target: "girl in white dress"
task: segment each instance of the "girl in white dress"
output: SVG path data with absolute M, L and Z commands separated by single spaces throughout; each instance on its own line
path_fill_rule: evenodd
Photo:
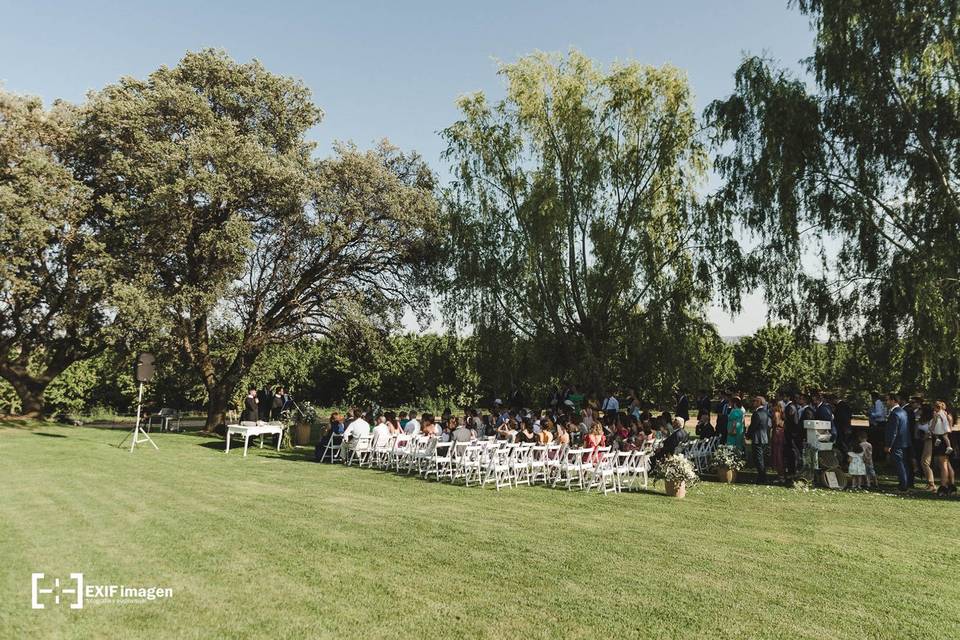
M 863 484 L 866 480 L 866 468 L 863 457 L 863 447 L 858 443 L 853 446 L 852 450 L 848 452 L 849 460 L 848 474 L 851 476 L 851 489 L 859 489 L 863 487 Z

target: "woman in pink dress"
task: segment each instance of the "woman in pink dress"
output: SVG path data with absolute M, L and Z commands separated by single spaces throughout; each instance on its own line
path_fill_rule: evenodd
M 785 440 L 785 425 L 783 409 L 779 403 L 772 403 L 773 410 L 772 417 L 772 432 L 770 441 L 770 445 L 772 464 L 776 470 L 778 475 L 778 479 L 781 483 L 786 481 L 784 454 Z
M 602 427 L 599 423 L 595 423 L 591 429 L 584 442 L 584 448 L 586 451 L 585 460 L 589 462 L 597 462 L 600 457 L 597 450 L 601 447 L 605 446 L 606 440 Z

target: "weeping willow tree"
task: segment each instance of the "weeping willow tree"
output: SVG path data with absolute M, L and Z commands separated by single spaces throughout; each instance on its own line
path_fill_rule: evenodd
M 566 56 L 538 53 L 499 67 L 506 84 L 506 98 L 493 103 L 481 92 L 459 100 L 462 118 L 443 132 L 456 178 L 444 198 L 452 260 L 442 287 L 451 319 L 467 322 L 481 333 L 509 334 L 553 346 L 559 360 L 573 375 L 596 386 L 610 381 L 613 362 L 632 317 L 670 301 L 692 302 L 706 292 L 697 288 L 698 225 L 691 224 L 693 192 L 705 171 L 705 156 L 697 137 L 697 121 L 686 77 L 674 67 L 652 67 L 634 63 L 618 64 L 604 70 L 575 50 Z
M 923 0 L 908 3 L 892 0 L 850 1 L 804 0 L 792 4 L 810 17 L 816 34 L 814 55 L 806 62 L 814 87 L 760 58 L 748 57 L 736 73 L 736 92 L 706 110 L 720 152 L 715 166 L 725 181 L 710 208 L 726 224 L 740 225 L 754 235 L 758 248 L 748 253 L 726 252 L 727 286 L 736 289 L 761 285 L 774 313 L 807 334 L 824 327 L 833 333 L 879 343 L 874 366 L 899 367 L 901 383 L 945 392 L 960 386 L 960 251 L 956 250 L 960 226 L 960 18 L 957 0 Z

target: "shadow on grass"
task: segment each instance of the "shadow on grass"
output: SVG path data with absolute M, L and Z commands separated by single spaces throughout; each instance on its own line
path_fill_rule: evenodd
M 43 432 L 33 432 L 32 431 L 33 435 L 54 438 L 66 438 L 67 436 L 60 434 L 55 434 Z

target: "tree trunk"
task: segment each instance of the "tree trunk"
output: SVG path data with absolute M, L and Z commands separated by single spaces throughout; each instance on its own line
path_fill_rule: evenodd
M 21 366 L 17 364 L 0 364 L 0 374 L 14 389 L 20 401 L 20 410 L 19 415 L 26 417 L 42 417 L 44 410 L 44 393 L 52 378 L 46 375 L 33 376 L 28 373 L 25 366 Z
M 222 380 L 208 390 L 209 400 L 206 421 L 204 431 L 211 433 L 216 431 L 221 427 L 225 429 L 226 421 L 226 415 L 228 403 L 228 393 L 227 386 Z

